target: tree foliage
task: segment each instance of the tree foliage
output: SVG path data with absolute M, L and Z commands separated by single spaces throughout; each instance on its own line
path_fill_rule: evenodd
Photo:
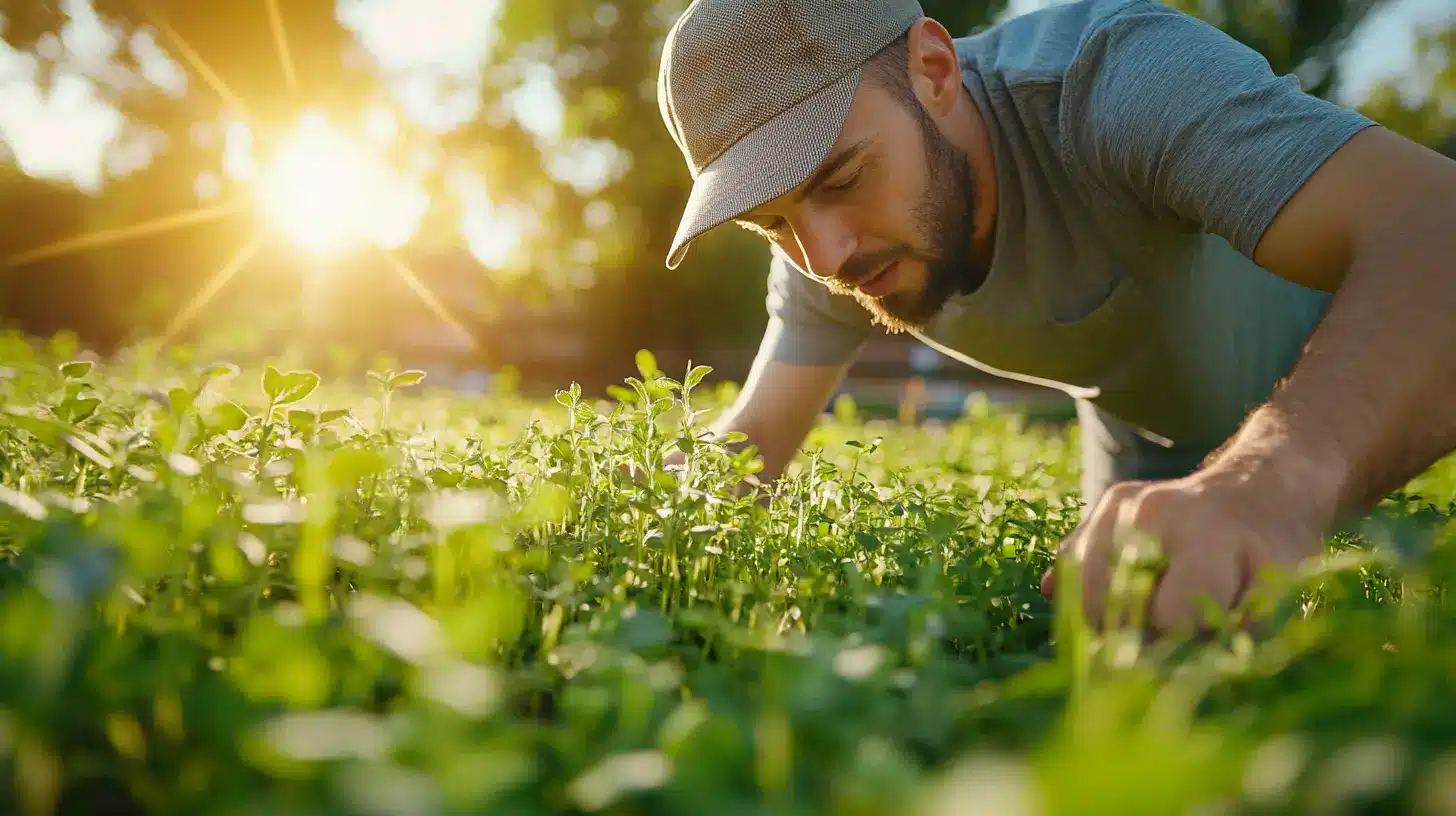
M 1366 115 L 1420 143 L 1441 150 L 1456 159 L 1456 24 L 1442 29 L 1434 29 L 1421 32 L 1416 39 L 1416 74 L 1430 80 L 1422 92 L 1410 98 L 1396 82 L 1386 81 L 1377 85 L 1361 108 Z

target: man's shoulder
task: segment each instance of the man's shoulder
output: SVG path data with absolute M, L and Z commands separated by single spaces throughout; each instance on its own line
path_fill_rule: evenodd
M 975 69 L 990 85 L 1013 89 L 1019 85 L 1059 83 L 1078 60 L 1089 40 L 1099 31 L 1127 16 L 1152 12 L 1178 13 L 1152 0 L 1079 0 L 1059 4 L 1023 14 L 993 25 L 983 31 L 955 40 L 964 65 Z

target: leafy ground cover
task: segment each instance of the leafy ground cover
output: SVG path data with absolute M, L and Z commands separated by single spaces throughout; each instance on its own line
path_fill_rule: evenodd
M 732 453 L 702 438 L 704 425 L 734 394 L 701 369 L 666 378 L 647 355 L 613 401 L 586 400 L 573 388 L 544 403 L 501 392 L 480 398 L 437 392 L 415 371 L 322 384 L 312 372 L 211 364 L 143 347 L 95 366 L 62 342 L 41 347 L 11 335 L 0 340 L 0 786 L 5 812 L 246 814 L 667 813 L 719 814 L 1448 812 L 1456 808 L 1456 620 L 1447 593 L 1456 466 L 1442 462 L 1357 528 L 1331 539 L 1329 561 L 1270 599 L 1273 625 L 1255 639 L 1231 631 L 1200 643 L 1144 643 L 1131 632 L 1091 633 L 1036 591 L 1056 541 L 1077 523 L 1076 429 L 1038 425 L 973 404 L 958 421 L 905 428 L 836 406 L 784 480 L 753 492 L 753 452 Z M 663 472 L 662 455 L 675 448 L 688 453 L 683 473 Z

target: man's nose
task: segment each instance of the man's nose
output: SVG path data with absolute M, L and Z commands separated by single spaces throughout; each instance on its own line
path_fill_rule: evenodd
M 845 263 L 853 255 L 855 240 L 853 233 L 840 219 L 828 214 L 809 213 L 801 216 L 799 224 L 794 225 L 794 231 L 806 271 L 817 278 L 830 279 L 840 276 Z

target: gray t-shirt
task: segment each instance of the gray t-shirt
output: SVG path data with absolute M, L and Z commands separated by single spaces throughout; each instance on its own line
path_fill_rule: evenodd
M 1252 263 L 1253 251 L 1278 211 L 1326 159 L 1357 132 L 1375 123 L 1357 113 L 1304 93 L 1294 77 L 1276 77 L 1263 57 L 1212 26 L 1150 0 L 1087 0 L 1033 12 L 957 42 L 964 83 L 988 125 L 999 188 L 994 261 L 982 287 L 955 299 L 918 337 L 931 346 L 990 373 L 1056 387 L 1144 430 L 1185 446 L 1212 447 L 1228 436 L 1294 364 L 1330 297 L 1285 280 Z M 776 360 L 805 364 L 848 363 L 878 328 L 853 298 L 833 293 L 774 252 L 767 302 L 770 320 L 762 351 Z

